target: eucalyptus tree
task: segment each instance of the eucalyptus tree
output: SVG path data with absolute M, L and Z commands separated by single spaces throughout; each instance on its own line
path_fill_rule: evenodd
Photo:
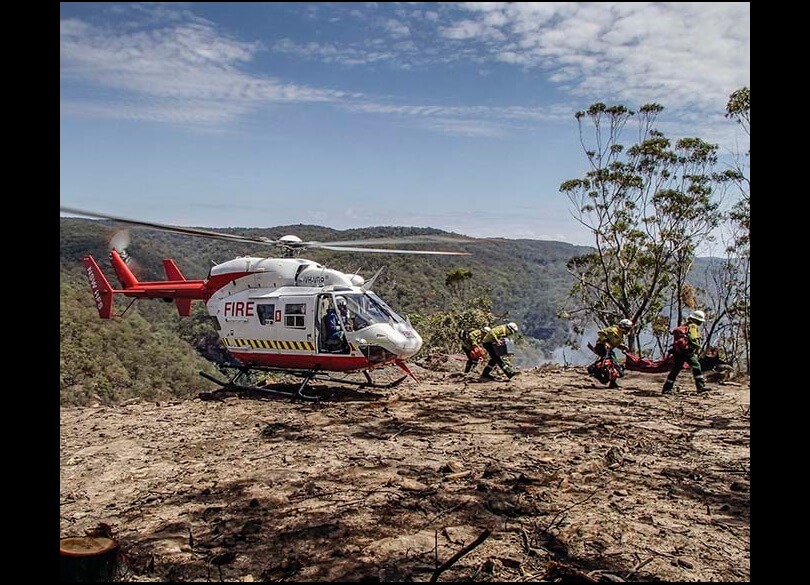
M 621 105 L 609 106 L 596 102 L 586 110 L 576 112 L 580 139 L 590 167 L 583 178 L 568 180 L 561 184 L 560 191 L 568 196 L 573 217 L 592 233 L 595 252 L 570 259 L 567 270 L 576 278 L 570 294 L 574 306 L 564 312 L 579 333 L 586 323 L 594 322 L 601 326 L 613 324 L 626 316 L 638 325 L 629 345 L 634 349 L 638 344 L 638 336 L 643 327 L 661 321 L 661 313 L 671 305 L 674 312 L 666 321 L 681 321 L 685 307 L 682 292 L 698 246 L 709 238 L 722 219 L 714 187 L 728 179 L 714 170 L 717 163 L 717 147 L 698 138 L 682 138 L 673 142 L 653 126 L 664 107 L 657 104 L 645 104 L 636 113 Z M 637 122 L 637 142 L 627 148 L 620 142 L 630 120 Z
M 721 279 L 718 289 L 721 293 L 718 297 L 717 308 L 718 319 L 724 326 L 718 330 L 719 343 L 727 348 L 738 369 L 750 374 L 750 148 L 743 153 L 737 153 L 734 166 L 727 171 L 727 175 L 738 190 L 738 199 L 728 212 L 728 244 L 726 248 L 726 262 L 717 278 Z M 726 107 L 726 117 L 735 120 L 750 140 L 750 88 L 742 87 L 731 94 Z
M 445 284 L 448 289 L 453 301 L 463 303 L 466 299 L 468 295 L 470 286 L 469 282 L 472 278 L 472 273 L 469 269 L 461 268 L 454 268 L 447 273 L 445 280 Z
M 411 316 L 413 324 L 420 332 L 423 338 L 423 348 L 421 353 L 430 361 L 434 357 L 442 361 L 447 354 L 461 350 L 458 334 L 461 329 L 472 329 L 496 324 L 498 317 L 493 313 L 492 300 L 483 284 L 475 283 L 472 270 L 464 268 L 453 268 L 445 274 L 445 284 L 450 296 L 450 302 L 446 310 L 439 310 L 425 316 L 418 314 Z

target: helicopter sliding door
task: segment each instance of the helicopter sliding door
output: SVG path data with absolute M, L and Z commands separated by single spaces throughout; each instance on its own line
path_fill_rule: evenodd
M 261 312 L 257 311 L 257 321 L 260 325 L 262 335 L 265 339 L 260 354 L 255 356 L 253 363 L 275 367 L 308 367 L 309 361 L 316 350 L 313 333 L 315 306 L 312 296 L 274 294 L 262 297 L 262 304 L 266 306 Z

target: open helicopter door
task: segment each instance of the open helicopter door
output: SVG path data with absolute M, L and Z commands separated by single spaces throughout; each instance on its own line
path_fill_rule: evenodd
M 348 354 L 350 349 L 346 334 L 346 327 L 338 311 L 332 294 L 327 293 L 317 295 L 315 322 L 316 345 L 318 353 L 339 354 Z

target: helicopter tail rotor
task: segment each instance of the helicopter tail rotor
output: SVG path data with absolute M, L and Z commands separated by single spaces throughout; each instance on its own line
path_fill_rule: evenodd
M 129 229 L 123 229 L 115 232 L 109 242 L 109 249 L 117 251 L 126 264 L 130 262 L 130 257 L 126 250 L 131 241 Z

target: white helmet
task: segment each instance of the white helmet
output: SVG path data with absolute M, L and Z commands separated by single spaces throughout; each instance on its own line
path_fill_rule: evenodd
M 484 326 L 482 329 L 485 333 L 489 333 L 491 330 L 492 329 L 488 326 Z
M 688 318 L 697 322 L 698 323 L 703 323 L 705 320 L 705 314 L 704 312 L 700 310 L 696 310 L 690 314 Z
M 633 323 L 630 319 L 625 318 L 620 320 L 618 324 L 619 328 L 620 328 L 624 330 L 628 330 L 628 331 L 633 328 L 634 324 Z
M 518 326 L 517 324 L 513 322 L 509 322 L 507 325 L 507 328 L 513 333 L 517 332 L 518 330 Z

